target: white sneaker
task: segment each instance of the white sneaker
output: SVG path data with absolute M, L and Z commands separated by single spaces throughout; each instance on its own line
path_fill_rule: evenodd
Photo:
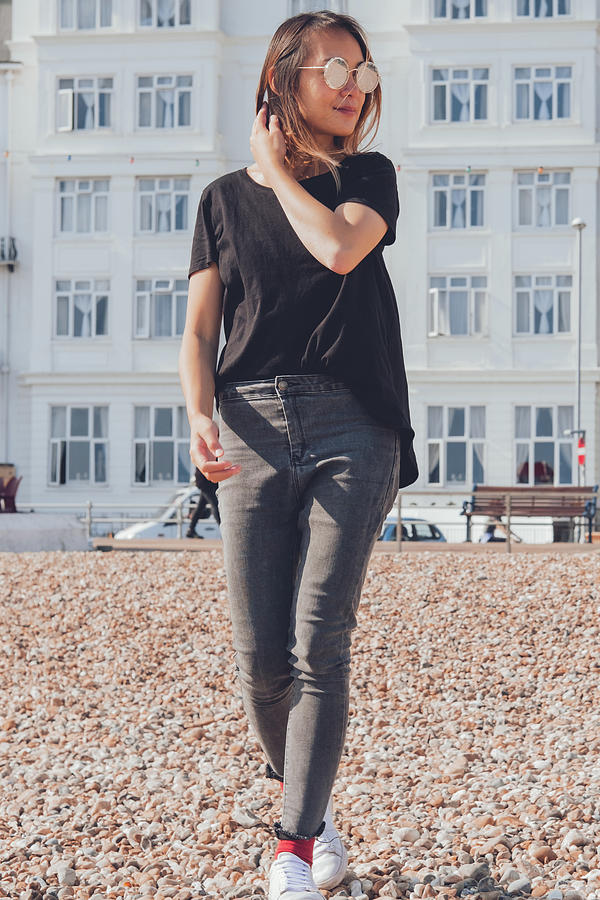
M 311 867 L 304 861 L 294 854 L 287 852 L 280 852 L 271 866 L 269 886 L 268 900 L 324 900 L 323 895 L 318 891 L 312 876 Z
M 343 879 L 346 873 L 348 864 L 348 854 L 333 823 L 332 801 L 331 796 L 324 816 L 325 826 L 324 832 L 315 839 L 313 851 L 313 863 L 312 872 L 315 883 L 319 889 L 331 889 L 337 886 Z

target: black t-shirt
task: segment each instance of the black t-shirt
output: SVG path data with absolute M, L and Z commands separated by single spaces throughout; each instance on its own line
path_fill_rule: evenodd
M 399 207 L 395 169 L 389 158 L 373 151 L 347 157 L 340 166 L 341 186 L 339 193 L 331 172 L 301 180 L 302 187 L 331 210 L 348 201 L 363 203 L 382 215 L 389 228 L 379 244 L 347 275 L 336 274 L 320 263 L 302 244 L 289 222 L 273 190 L 255 182 L 244 168 L 220 177 L 204 188 L 198 208 L 188 277 L 215 262 L 224 285 L 223 314 L 226 343 L 221 352 L 215 376 L 215 395 L 226 382 L 267 378 L 288 374 L 329 374 L 343 379 L 372 417 L 400 434 L 402 450 L 400 487 L 413 483 L 418 476 L 411 423 L 397 303 L 382 254 L 384 245 L 394 243 Z

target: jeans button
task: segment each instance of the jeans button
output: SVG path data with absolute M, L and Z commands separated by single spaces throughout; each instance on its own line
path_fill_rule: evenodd
M 283 391 L 287 389 L 288 385 L 287 381 L 281 379 L 278 383 L 278 388 Z

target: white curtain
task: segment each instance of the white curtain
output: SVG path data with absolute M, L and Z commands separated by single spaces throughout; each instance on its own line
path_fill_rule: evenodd
M 469 121 L 469 109 L 470 87 L 469 83 L 453 83 L 451 87 L 452 95 L 452 121 Z M 458 114 L 455 115 L 456 102 L 459 106 Z
M 158 0 L 157 19 L 157 23 L 158 27 L 168 26 L 175 23 L 175 0 Z
M 553 0 L 535 0 L 535 17 L 552 17 L 552 4 Z
M 134 436 L 137 438 L 148 438 L 150 433 L 150 421 L 149 416 L 150 410 L 148 406 L 136 406 L 134 414 Z
M 530 438 L 530 423 L 531 414 L 529 406 L 517 406 L 515 409 L 515 438 Z
M 537 187 L 536 197 L 537 205 L 537 227 L 550 227 L 552 223 L 551 218 L 551 189 L 549 186 L 545 187 Z
M 529 90 L 530 92 L 529 84 L 518 83 L 516 89 L 516 118 L 521 119 L 529 117 Z
M 140 25 L 152 25 L 152 5 L 151 0 L 141 0 L 140 15 Z
M 473 469 L 472 474 L 472 481 L 479 484 L 484 483 L 484 443 L 472 443 L 472 465 Z
M 94 407 L 94 437 L 99 438 L 103 437 L 104 438 L 108 436 L 108 407 L 104 406 Z
M 446 17 L 446 0 L 435 0 L 435 4 L 434 17 Z
M 78 0 L 78 29 L 86 29 L 95 28 L 96 24 L 96 0 Z
M 94 126 L 94 94 L 81 91 L 77 93 L 78 120 L 77 127 L 80 129 L 92 129 Z
M 173 89 L 167 88 L 162 88 L 157 91 L 157 127 L 161 127 L 170 128 L 174 127 L 174 113 L 175 93 Z
M 529 483 L 529 444 L 516 444 L 516 483 Z
M 552 118 L 552 83 L 546 82 L 536 82 L 534 85 L 534 118 L 538 120 L 548 120 Z
M 553 290 L 534 290 L 534 307 L 535 313 L 539 314 L 539 323 L 536 315 L 534 328 L 536 334 L 547 334 L 552 332 L 552 324 Z
M 452 189 L 452 209 L 451 228 L 466 228 L 466 189 Z
M 469 14 L 470 0 L 452 0 L 452 7 L 453 5 L 452 14 L 452 18 L 464 19 L 469 18 Z
M 74 294 L 74 335 L 77 337 L 91 337 L 91 325 L 92 303 L 91 295 L 87 294 Z
M 77 232 L 81 233 L 90 232 L 91 230 L 91 195 L 87 193 L 82 193 L 77 196 Z
M 169 232 L 171 229 L 171 196 L 168 194 L 157 194 L 156 197 L 157 221 L 157 232 Z
M 172 300 L 172 295 L 157 293 L 154 297 L 154 314 L 155 312 L 154 333 L 155 337 L 171 336 L 171 322 Z
M 485 406 L 472 406 L 470 409 L 470 436 L 473 438 L 485 438 Z
M 468 334 L 468 295 L 467 291 L 452 291 L 450 294 L 450 309 L 449 313 L 450 325 L 450 334 L 455 335 L 464 335 Z
M 428 406 L 428 439 L 443 438 L 443 407 L 439 406 Z

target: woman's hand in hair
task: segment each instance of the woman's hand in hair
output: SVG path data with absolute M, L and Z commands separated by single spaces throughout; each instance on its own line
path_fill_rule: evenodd
M 285 137 L 281 129 L 278 117 L 272 115 L 267 122 L 267 105 L 265 101 L 254 121 L 250 138 L 250 145 L 253 156 L 265 179 L 266 184 L 270 187 L 269 175 L 273 170 L 283 169 L 286 151 Z

